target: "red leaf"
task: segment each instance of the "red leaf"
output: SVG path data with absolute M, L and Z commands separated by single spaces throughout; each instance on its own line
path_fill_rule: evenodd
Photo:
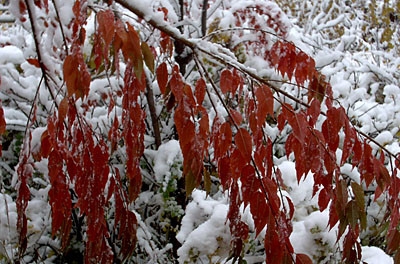
M 134 70 L 136 77 L 140 79 L 142 75 L 143 71 L 143 58 L 139 35 L 132 25 L 128 23 L 127 26 L 128 36 L 127 41 L 122 47 L 125 59 L 130 61 L 133 64 Z
M 345 113 L 343 112 L 343 108 L 332 108 L 327 110 L 326 119 L 322 125 L 322 132 L 324 136 L 325 140 L 326 138 L 330 150 L 335 152 L 337 149 L 339 145 L 339 136 L 338 134 L 340 130 L 344 125 L 345 121 Z
M 341 165 L 343 165 L 350 156 L 350 155 L 354 154 L 353 151 L 355 145 L 358 140 L 357 136 L 356 131 L 347 121 L 344 128 L 344 131 L 345 135 L 344 139 L 342 156 L 341 161 Z
M 305 254 L 296 254 L 296 264 L 311 264 L 313 263 L 309 256 Z
M 233 177 L 232 173 L 230 159 L 227 157 L 223 157 L 225 158 L 221 158 L 218 163 L 218 171 L 219 177 L 221 181 L 221 184 L 224 190 L 226 190 L 228 189 L 231 182 L 231 180 Z
M 32 65 L 38 68 L 40 68 L 40 61 L 39 63 L 38 59 L 34 59 L 31 58 L 27 59 L 27 62 Z
M 322 211 L 326 209 L 331 199 L 331 198 L 326 188 L 322 188 L 319 193 L 318 198 L 318 204 L 320 211 Z
M 108 49 L 111 43 L 114 38 L 115 30 L 115 19 L 114 12 L 109 9 L 105 9 L 107 10 L 102 10 L 97 13 L 98 30 L 101 40 L 104 41 L 103 50 L 103 55 L 105 59 L 108 59 L 107 55 L 108 53 Z
M 288 42 L 282 42 L 280 46 L 279 55 L 279 60 L 278 67 L 277 67 L 283 77 L 286 73 L 288 76 L 289 80 L 291 79 L 294 71 L 296 56 L 296 48 L 292 43 Z
M 220 81 L 220 88 L 222 93 L 225 94 L 235 89 L 235 87 L 233 87 L 233 75 L 231 71 L 227 69 L 225 69 L 221 72 Z
M 201 105 L 204 99 L 206 92 L 206 84 L 204 80 L 204 79 L 201 78 L 197 80 L 195 88 L 195 93 L 196 101 L 198 105 Z
M 307 115 L 309 118 L 309 125 L 313 127 L 316 123 L 321 113 L 320 106 L 321 105 L 319 100 L 312 100 L 310 104 L 310 106 L 307 110 Z
M 224 156 L 229 149 L 232 143 L 232 132 L 231 127 L 229 123 L 225 122 L 220 127 L 217 136 L 215 143 L 214 141 L 214 147 L 216 159 L 221 157 Z
M 255 95 L 257 99 L 258 104 L 257 107 L 257 114 L 258 126 L 260 126 L 264 123 L 266 118 L 268 114 L 272 116 L 274 116 L 274 100 L 272 92 L 270 88 L 264 85 L 260 87 L 258 87 L 255 91 Z
M 19 12 L 21 15 L 25 14 L 25 13 L 27 9 L 25 2 L 22 0 L 20 0 L 19 3 Z
M 252 198 L 253 196 L 254 198 L 254 193 L 258 191 L 260 187 L 260 185 L 259 181 L 256 177 L 255 171 L 254 167 L 250 165 L 246 165 L 242 170 L 241 173 L 240 180 L 242 184 L 241 190 L 243 195 L 243 201 L 246 207 L 250 202 Z
M 51 188 L 49 191 L 49 197 L 52 213 L 52 234 L 54 237 L 58 231 L 62 242 L 62 248 L 66 248 L 68 245 L 69 236 L 72 225 L 72 220 L 71 216 L 72 204 L 71 197 L 69 191 L 69 186 L 66 181 L 66 176 L 63 170 L 63 162 L 62 158 L 56 150 L 52 150 L 49 155 L 49 166 L 48 164 Z
M 361 175 L 361 179 L 365 181 L 367 187 L 371 184 L 375 177 L 374 174 L 375 169 L 374 168 L 374 164 L 372 156 L 372 149 L 370 145 L 366 142 L 364 142 L 363 147 L 364 150 L 361 162 L 359 165 L 359 170 Z
M 304 84 L 306 80 L 311 80 L 311 79 L 315 72 L 315 61 L 305 53 L 301 51 L 297 54 L 296 59 L 297 63 L 296 64 L 295 77 L 297 84 L 302 85 Z
M 1 105 L 1 101 L 0 104 L 0 135 L 4 134 L 6 131 L 6 123 L 4 113 L 3 107 Z
M 306 130 L 307 132 L 308 123 L 304 112 L 301 112 L 295 113 L 293 109 L 290 105 L 286 104 L 282 106 L 282 113 L 286 119 L 293 130 L 293 135 L 302 143 L 304 142 L 305 134 Z
M 389 254 L 394 253 L 396 250 L 399 251 L 400 241 L 400 231 L 396 229 L 393 229 L 389 231 L 387 237 L 387 250 Z
M 159 65 L 156 71 L 157 80 L 159 88 L 162 94 L 165 95 L 166 93 L 166 89 L 168 81 L 168 74 L 167 65 L 164 61 L 163 63 Z
M 278 41 L 276 42 L 275 42 L 271 48 L 269 55 L 269 59 L 271 63 L 271 64 L 275 66 L 279 64 L 280 59 L 281 55 L 281 48 L 282 42 Z
M 251 159 L 252 149 L 252 141 L 251 137 L 249 133 L 246 129 L 243 128 L 239 128 L 234 138 L 235 142 L 235 143 L 243 158 L 243 162 L 244 164 L 248 163 Z
M 67 56 L 64 61 L 63 69 L 64 77 L 67 87 L 68 96 L 71 96 L 75 94 L 77 98 L 81 98 L 88 95 L 91 79 L 90 75 L 87 71 L 87 68 L 80 54 L 73 54 Z
M 256 236 L 258 236 L 262 230 L 266 227 L 269 216 L 271 212 L 269 207 L 266 201 L 266 197 L 260 191 L 254 190 L 253 191 L 253 195 L 251 196 L 250 205 L 250 210 L 252 214 L 254 222 L 256 232 Z
M 179 102 L 182 100 L 183 96 L 183 89 L 185 85 L 180 74 L 178 66 L 174 66 L 171 79 L 170 82 L 170 86 L 171 90 L 178 102 Z
M 385 190 L 387 185 L 389 185 L 390 181 L 390 176 L 388 171 L 384 164 L 379 160 L 377 158 L 373 158 L 374 173 L 376 181 L 380 189 L 383 191 Z M 376 200 L 379 197 L 375 197 Z
M 232 94 L 236 93 L 237 89 L 240 88 L 240 90 L 242 89 L 243 85 L 243 80 L 239 72 L 236 68 L 234 68 L 232 74 L 232 91 L 231 89 Z
M 266 193 L 267 191 L 269 205 L 272 211 L 271 213 L 274 214 L 278 214 L 279 211 L 280 213 L 280 208 L 281 202 L 280 198 L 277 193 L 277 190 L 278 188 L 275 182 L 269 178 L 268 177 L 264 177 L 266 178 L 263 178 L 264 185 L 266 188 Z
M 42 133 L 41 137 L 41 141 L 40 152 L 42 157 L 47 158 L 49 156 L 52 146 L 50 140 L 49 133 L 48 135 L 48 130 L 46 130 Z
M 233 120 L 232 120 L 235 124 L 239 126 L 239 124 L 240 126 L 243 120 L 243 118 L 240 112 L 237 111 L 232 109 L 229 109 L 230 116 L 231 116 Z

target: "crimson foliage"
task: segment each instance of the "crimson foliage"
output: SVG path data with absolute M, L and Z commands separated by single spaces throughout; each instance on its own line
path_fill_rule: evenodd
M 79 208 L 79 214 L 85 218 L 87 229 L 85 259 L 87 263 L 111 263 L 116 257 L 109 240 L 110 232 L 117 233 L 122 244 L 118 258 L 125 259 L 132 255 L 136 241 L 137 220 L 131 206 L 140 193 L 142 181 L 140 162 L 144 152 L 145 118 L 146 113 L 139 103 L 148 86 L 148 74 L 154 74 L 168 110 L 173 113 L 175 126 L 183 156 L 183 171 L 187 196 L 213 173 L 204 161 L 211 154 L 222 189 L 229 191 L 229 210 L 227 218 L 232 236 L 232 257 L 240 258 L 244 241 L 249 237 L 249 227 L 241 219 L 240 205 L 250 206 L 257 236 L 266 227 L 264 242 L 267 263 L 312 263 L 307 255 L 295 253 L 289 239 L 292 232 L 293 202 L 279 193 L 282 183 L 273 162 L 273 140 L 264 130 L 267 120 L 275 123 L 281 133 L 290 129 L 285 145 L 286 156 L 294 155 L 298 181 L 310 172 L 314 178 L 314 195 L 318 195 L 318 204 L 321 211 L 329 207 L 329 227 L 339 224 L 338 239 L 344 237 L 343 260 L 352 263 L 360 259 L 361 250 L 358 238 L 366 225 L 363 184 L 367 187 L 376 181 L 375 199 L 388 192 L 388 213 L 387 252 L 399 255 L 400 232 L 397 228 L 400 220 L 399 205 L 400 178 L 396 176 L 400 163 L 398 157 L 391 172 L 385 165 L 385 151 L 374 154 L 367 138 L 352 125 L 343 108 L 334 102 L 330 85 L 316 68 L 314 60 L 292 43 L 282 40 L 288 30 L 268 7 L 260 5 L 236 11 L 237 26 L 246 21 L 258 31 L 262 28 L 259 16 L 269 16 L 268 24 L 281 38 L 272 39 L 267 31 L 248 43 L 244 48 L 261 55 L 277 72 L 291 80 L 301 89 L 307 89 L 308 99 L 305 103 L 250 71 L 237 61 L 229 60 L 223 52 L 219 54 L 185 38 L 165 22 L 144 16 L 144 12 L 126 1 L 115 0 L 95 14 L 97 25 L 93 40 L 93 48 L 90 63 L 83 55 L 88 9 L 86 1 L 76 1 L 73 8 L 74 18 L 70 25 L 72 37 L 67 40 L 63 68 L 63 80 L 67 89 L 62 99 L 54 102 L 58 109 L 48 117 L 47 130 L 42 134 L 40 151 L 34 154 L 27 147 L 21 155 L 18 170 L 18 226 L 22 254 L 26 247 L 27 223 L 25 212 L 29 198 L 28 180 L 32 175 L 32 155 L 36 160 L 47 158 L 50 183 L 49 201 L 52 211 L 52 235 L 60 237 L 62 248 L 67 247 L 72 224 L 72 211 Z M 110 101 L 108 115 L 113 120 L 107 134 L 98 136 L 84 115 L 92 102 L 87 100 L 92 80 L 92 72 L 123 75 L 122 88 L 117 94 L 104 94 Z M 142 38 L 132 23 L 124 21 L 113 12 L 111 3 L 117 3 L 137 15 L 142 22 L 160 32 L 159 46 L 153 46 Z M 186 65 L 176 63 L 173 59 L 174 41 L 190 50 L 200 75 L 196 81 L 185 80 L 181 70 Z M 348 182 L 340 175 L 340 166 L 346 162 L 360 170 L 362 183 Z M 213 104 L 215 117 L 204 107 L 205 97 L 215 93 L 222 103 L 227 114 L 224 118 Z M 225 65 L 216 81 L 205 69 L 207 61 L 203 60 L 204 56 Z M 121 143 L 125 147 L 126 158 L 124 168 L 113 166 L 109 161 Z M 35 8 L 20 0 L 20 11 L 23 16 L 32 8 L 48 10 L 48 1 L 34 1 Z M 107 226 L 105 214 L 112 201 L 115 208 L 114 227 Z M 302 106 L 294 110 L 292 105 L 279 100 L 278 93 L 296 101 Z M 41 60 L 31 59 L 29 63 L 46 71 L 47 66 Z M 121 119 L 117 114 L 115 103 L 120 98 L 122 102 Z M 2 109 L 0 115 L 0 134 L 6 129 Z M 342 153 L 341 161 L 337 162 L 336 151 L 340 148 Z M 156 56 L 170 59 L 159 63 Z M 125 65 L 124 69 L 119 68 L 122 60 Z M 168 10 L 160 8 L 165 16 Z

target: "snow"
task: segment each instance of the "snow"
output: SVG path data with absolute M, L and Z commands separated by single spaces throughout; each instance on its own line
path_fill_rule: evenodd
M 17 64 L 21 64 L 26 61 L 25 60 L 23 53 L 21 50 L 14 46 L 5 46 L 0 48 L 0 65 L 3 65 L 9 63 Z
M 349 21 L 349 10 L 339 5 L 338 14 L 325 14 L 322 7 L 317 9 L 311 1 L 303 1 L 299 7 L 307 21 L 300 25 L 302 18 L 294 16 L 295 26 L 273 1 L 227 0 L 209 1 L 214 10 L 210 10 L 208 24 L 220 18 L 220 29 L 234 29 L 236 12 L 258 4 L 266 8 L 272 17 L 280 16 L 279 21 L 288 32 L 286 40 L 291 41 L 315 59 L 316 65 L 332 86 L 335 103 L 344 107 L 353 125 L 370 136 L 393 153 L 399 153 L 400 104 L 399 69 L 400 60 L 395 52 L 378 48 L 364 40 L 358 30 L 364 26 L 357 21 Z M 189 198 L 184 212 L 175 200 L 163 197 L 171 182 L 178 189 L 176 181 L 182 177 L 182 154 L 179 142 L 173 133 L 173 114 L 164 110 L 162 102 L 166 99 L 155 90 L 157 112 L 162 128 L 163 143 L 155 151 L 151 132 L 145 135 L 146 146 L 145 157 L 141 164 L 144 181 L 150 181 L 149 188 L 139 194 L 138 203 L 132 206 L 138 219 L 138 247 L 149 255 L 147 263 L 168 263 L 159 260 L 171 253 L 172 244 L 160 245 L 163 241 L 154 241 L 162 236 L 157 228 L 166 223 L 165 219 L 159 223 L 160 215 L 173 207 L 183 216 L 181 223 L 174 227 L 178 232 L 176 238 L 182 245 L 178 250 L 179 262 L 214 263 L 218 261 L 225 262 L 229 255 L 231 237 L 227 220 L 229 193 L 220 190 L 208 195 L 203 191 L 195 189 Z M 273 124 L 267 124 L 263 130 L 274 142 L 275 166 L 281 171 L 284 184 L 281 193 L 293 202 L 295 209 L 293 220 L 293 232 L 290 239 L 296 252 L 308 254 L 316 263 L 340 263 L 341 240 L 337 241 L 337 227 L 328 228 L 329 210 L 319 211 L 318 193 L 313 197 L 314 175 L 310 173 L 297 180 L 294 156 L 286 157 L 282 142 L 287 134 L 285 130 L 281 131 Z M 142 13 L 145 20 L 165 29 L 176 37 L 188 39 L 195 49 L 198 62 L 205 61 L 214 68 L 209 71 L 217 74 L 222 68 L 234 66 L 241 70 L 274 82 L 279 89 L 299 97 L 307 93 L 289 83 L 259 55 L 248 54 L 244 64 L 237 63 L 235 54 L 226 43 L 212 43 L 199 34 L 202 0 L 191 1 L 182 22 L 175 1 L 163 0 L 133 0 L 123 2 Z M 8 130 L 13 132 L 24 131 L 41 76 L 41 70 L 29 63 L 25 59 L 37 57 L 29 24 L 25 22 L 26 31 L 12 27 L 0 33 L 0 54 L 1 96 Z M 58 54 L 63 44 L 62 36 L 55 26 L 44 27 L 42 18 L 55 19 L 54 7 L 47 16 L 37 7 L 36 21 L 40 32 L 43 61 L 47 64 L 52 87 L 40 87 L 36 121 L 32 130 L 31 152 L 35 153 L 40 147 L 41 136 L 46 127 L 46 119 L 56 107 L 48 91 L 54 92 L 58 100 L 63 97 L 65 87 L 61 79 L 63 54 Z M 58 242 L 51 239 L 51 216 L 48 200 L 48 173 L 47 160 L 33 161 L 36 175 L 32 180 L 31 198 L 27 210 L 28 221 L 29 247 L 38 242 L 58 246 Z M 101 101 L 101 95 L 118 90 L 122 76 L 111 76 L 107 79 L 97 75 L 91 83 L 88 99 L 98 106 L 81 111 L 92 126 L 95 139 L 106 139 L 111 117 L 120 116 L 121 109 L 117 107 L 109 115 L 108 102 Z M 15 196 L 2 186 L 0 201 L 0 255 L 12 256 L 17 249 L 16 212 Z M 382 197 L 376 201 L 373 194 L 365 198 L 370 200 L 366 209 L 369 229 L 361 234 L 366 237 L 384 217 L 386 202 Z M 226 118 L 228 113 L 212 87 L 207 85 L 211 94 L 204 104 L 209 112 L 211 125 L 215 116 Z M 366 263 L 393 263 L 393 259 L 378 247 L 362 246 L 362 260 Z M 256 239 L 252 233 L 244 245 L 250 252 L 245 259 L 248 263 L 264 261 L 262 250 L 253 250 L 259 246 L 263 247 L 262 234 Z M 74 1 L 55 1 L 59 9 L 60 19 L 67 38 L 72 34 L 68 26 L 74 16 L 72 9 Z M 95 12 L 91 11 L 85 27 L 86 39 L 83 48 L 85 59 L 90 60 L 93 42 L 93 35 L 96 29 Z M 150 40 L 158 37 L 158 32 L 143 27 L 144 21 L 136 21 L 127 10 L 117 10 L 121 6 L 115 5 L 116 13 L 138 26 L 142 39 Z M 13 186 L 17 177 L 14 166 L 17 161 L 13 160 L 9 169 L 5 167 L 7 160 L 20 146 L 14 141 L 1 164 L 1 179 L 11 180 Z M 341 176 L 361 184 L 358 167 L 346 162 L 340 169 Z M 122 146 L 109 161 L 114 167 L 123 169 L 125 150 Z M 242 220 L 254 231 L 254 225 L 249 208 L 241 205 Z M 335 39 L 329 39 L 329 34 L 336 34 L 335 25 L 344 25 L 343 35 Z M 231 40 L 235 43 L 255 38 L 245 30 L 246 35 L 242 37 L 233 36 Z M 11 1 L 11 12 L 19 17 L 18 1 Z M 188 74 L 188 82 L 199 77 L 200 73 L 193 66 L 194 71 Z M 282 101 L 297 107 L 294 101 L 274 93 Z M 160 6 L 168 8 L 167 22 L 162 11 L 152 11 Z M 97 1 L 90 1 L 89 5 L 97 12 Z M 161 56 L 157 61 L 173 61 L 173 56 L 167 58 Z M 150 212 L 148 218 L 141 218 L 141 210 Z M 339 164 L 342 151 L 337 149 L 336 157 Z M 279 113 L 281 104 L 275 103 L 274 110 Z M 177 24 L 186 28 L 183 32 L 176 29 Z M 250 26 L 250 21 L 244 21 L 241 26 Z M 117 98 L 116 105 L 121 106 L 121 98 Z M 277 37 L 270 35 L 271 44 Z M 372 143 L 375 152 L 380 147 Z M 218 175 L 213 175 L 213 181 L 218 181 Z M 120 68 L 122 73 L 125 65 L 121 63 Z M 368 191 L 375 190 L 372 183 Z M 215 110 L 211 105 L 210 99 L 215 104 Z M 268 53 L 269 44 L 264 47 Z M 6 172 L 13 174 L 6 178 Z M 216 74 L 215 83 L 219 81 Z
M 154 166 L 153 168 L 155 177 L 158 182 L 168 182 L 171 175 L 171 168 L 175 163 L 177 159 L 181 159 L 181 150 L 178 141 L 174 140 L 170 140 L 160 146 L 157 152 L 154 157 Z
M 393 259 L 389 256 L 381 249 L 376 247 L 370 246 L 363 246 L 362 249 L 362 257 L 361 261 L 367 264 L 392 264 L 394 263 Z
M 294 222 L 293 227 L 293 232 L 290 238 L 292 244 L 295 252 L 306 254 L 316 261 L 320 258 L 321 254 L 324 255 L 326 254 L 324 262 L 317 262 L 320 263 L 337 263 L 340 259 L 340 255 L 335 254 L 337 228 L 335 227 L 329 230 L 328 225 L 329 214 L 328 209 L 322 212 L 316 211 L 308 215 L 304 220 L 300 221 Z
M 195 190 L 192 194 L 192 200 L 188 205 L 185 211 L 185 215 L 182 220 L 180 230 L 176 237 L 178 241 L 183 245 L 178 249 L 179 263 L 183 263 L 190 259 L 195 260 L 199 257 L 203 261 L 207 260 L 207 256 L 212 256 L 212 260 L 216 261 L 222 257 L 227 257 L 229 252 L 230 234 L 229 227 L 225 224 L 228 210 L 228 204 L 226 204 L 226 199 L 219 200 L 215 200 L 210 197 L 203 191 Z

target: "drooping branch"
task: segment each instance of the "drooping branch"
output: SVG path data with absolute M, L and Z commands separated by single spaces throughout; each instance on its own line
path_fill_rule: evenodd
M 120 5 L 134 13 L 139 17 L 144 19 L 151 25 L 161 31 L 167 34 L 178 42 L 185 46 L 189 48 L 195 53 L 203 53 L 221 63 L 237 69 L 260 83 L 267 85 L 276 92 L 277 92 L 294 101 L 302 106 L 309 107 L 309 105 L 298 98 L 282 90 L 271 83 L 267 80 L 259 76 L 251 69 L 234 59 L 228 55 L 224 54 L 223 51 L 217 52 L 213 52 L 223 48 L 215 44 L 208 42 L 206 46 L 202 46 L 205 42 L 200 41 L 196 41 L 190 40 L 180 33 L 179 30 L 173 27 L 163 20 L 158 19 L 152 16 L 152 11 L 143 10 L 131 3 L 126 0 L 116 0 Z M 213 50 L 209 49 L 213 48 Z

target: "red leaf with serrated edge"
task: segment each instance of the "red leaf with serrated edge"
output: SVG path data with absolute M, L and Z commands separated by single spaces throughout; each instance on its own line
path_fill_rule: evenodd
M 318 118 L 321 114 L 321 104 L 319 100 L 312 100 L 310 104 L 310 106 L 307 110 L 307 115 L 309 118 L 309 125 L 313 127 L 316 123 L 318 119 Z
M 285 126 L 287 121 L 286 113 L 282 112 L 278 115 L 277 122 L 277 126 L 280 131 L 282 131 L 283 130 Z
M 296 63 L 295 64 L 296 58 L 296 48 L 292 43 L 286 42 L 282 42 L 280 46 L 279 55 L 280 55 L 277 69 L 281 74 L 283 77 L 286 73 L 288 76 L 289 80 L 291 79 L 293 74 Z
M 38 59 L 34 59 L 31 58 L 27 59 L 27 62 L 32 65 L 38 68 L 40 68 L 40 61 L 39 63 Z
M 327 139 L 328 146 L 331 151 L 336 151 L 339 145 L 339 136 L 338 134 L 344 125 L 345 121 L 345 113 L 343 112 L 343 108 L 332 108 L 327 111 L 326 115 L 326 119 L 322 125 L 322 132 L 324 136 L 325 139 Z
M 296 254 L 296 264 L 312 264 L 313 262 L 309 256 L 305 254 Z
M 278 41 L 276 42 L 275 42 L 271 48 L 270 53 L 269 51 L 269 56 L 268 56 L 271 63 L 271 64 L 275 66 L 278 65 L 281 57 L 281 48 L 282 42 Z
M 259 170 L 262 175 L 265 175 L 266 168 L 265 163 L 269 162 L 266 157 L 269 155 L 267 146 L 266 146 L 262 144 L 257 144 L 256 148 L 254 152 L 254 161 L 258 170 Z
M 350 156 L 350 155 L 354 154 L 353 151 L 355 145 L 358 140 L 357 136 L 356 131 L 350 124 L 351 123 L 346 122 L 344 129 L 344 134 L 345 134 L 342 152 L 341 165 L 343 165 Z
M 236 87 L 233 87 L 233 75 L 231 71 L 227 69 L 225 69 L 221 72 L 220 81 L 220 88 L 222 93 L 225 94 L 232 91 Z
M 107 10 L 102 10 L 97 13 L 97 17 L 98 29 L 100 39 L 104 42 L 102 53 L 103 53 L 104 59 L 108 59 L 107 54 L 108 56 L 108 50 L 111 43 L 114 38 L 115 30 L 115 19 L 114 12 L 109 9 L 105 9 Z
M 234 68 L 232 72 L 232 89 L 231 91 L 233 94 L 236 93 L 236 92 L 239 87 L 239 91 L 240 93 L 243 87 L 243 80 L 241 76 L 239 71 L 235 68 Z
M 251 159 L 252 151 L 252 141 L 251 137 L 249 133 L 246 129 L 243 128 L 239 128 L 234 138 L 235 142 L 235 143 L 243 158 L 243 162 L 244 164 L 248 163 Z
M 260 191 L 254 190 L 253 191 L 253 195 L 251 196 L 250 203 L 250 210 L 252 214 L 254 222 L 256 232 L 256 236 L 258 236 L 262 230 L 266 227 L 269 216 L 271 213 L 264 194 L 263 195 Z
M 319 193 L 318 198 L 318 204 L 320 211 L 322 211 L 326 209 L 331 199 L 331 198 L 328 192 L 325 188 L 322 188 Z
M 256 177 L 255 171 L 254 167 L 250 165 L 246 165 L 242 170 L 241 173 L 240 180 L 242 184 L 241 190 L 243 195 L 243 200 L 245 207 L 249 204 L 251 199 L 256 191 L 260 188 L 260 184 L 258 179 Z
M 274 226 L 276 225 L 268 225 L 267 230 L 264 241 L 264 246 L 266 254 L 266 260 L 270 263 L 285 263 L 284 260 L 286 249 L 285 250 L 285 246 L 282 242 L 281 244 L 280 238 L 278 232 L 280 231 Z
M 72 55 L 70 55 L 65 58 L 63 66 L 64 77 L 67 87 L 68 95 L 71 96 L 75 93 L 78 88 L 77 85 L 79 73 L 77 73 L 78 69 L 79 69 L 79 65 L 77 61 Z
M 307 130 L 308 124 L 306 116 L 304 112 L 299 112 L 295 113 L 293 109 L 290 105 L 286 104 L 284 104 L 282 108 L 282 111 L 283 117 L 287 120 L 293 131 L 293 135 L 300 141 L 298 142 L 304 142 L 305 133 Z
M 173 69 L 172 76 L 170 80 L 170 86 L 171 90 L 178 102 L 179 102 L 182 100 L 183 96 L 183 89 L 185 85 L 184 80 L 183 82 L 182 77 L 180 74 L 178 66 L 175 65 Z
M 230 158 L 231 168 L 233 173 L 232 178 L 232 179 L 237 180 L 240 175 L 240 173 L 244 167 L 248 164 L 245 159 L 241 153 L 238 148 L 234 148 L 233 151 L 231 151 L 229 158 Z
M 88 73 L 86 65 L 83 61 L 82 54 L 73 54 L 67 56 L 64 61 L 63 70 L 64 77 L 66 84 L 67 88 L 68 96 L 76 95 L 76 99 L 81 98 L 88 95 L 89 91 L 89 88 L 91 80 L 90 74 Z
M 320 74 L 316 77 L 317 73 L 315 73 L 313 78 L 311 79 L 317 79 L 317 82 L 315 86 L 310 86 L 308 92 L 308 100 L 311 101 L 313 97 L 314 98 L 318 99 L 321 103 L 322 102 L 326 94 L 326 91 L 328 87 L 330 84 L 325 81 L 325 76 Z
M 278 195 L 277 191 L 278 187 L 274 181 L 267 177 L 264 177 L 263 180 L 264 187 L 266 188 L 266 193 L 267 191 L 269 205 L 272 211 L 271 213 L 273 214 L 277 214 L 280 210 L 281 201 L 279 196 Z
M 243 121 L 243 117 L 240 112 L 237 111 L 232 109 L 229 109 L 229 111 L 230 115 L 233 120 L 232 120 L 235 124 L 239 126 Z
M 296 62 L 295 79 L 297 84 L 302 85 L 304 84 L 306 80 L 311 80 L 316 70 L 315 69 L 315 61 L 305 53 L 301 51 L 297 54 L 296 58 Z
M 364 142 L 363 147 L 363 154 L 361 162 L 359 165 L 359 170 L 361 175 L 361 179 L 365 181 L 367 187 L 372 183 L 375 177 L 374 174 L 374 165 L 372 157 L 372 149 L 370 145 L 366 142 Z
M 63 122 L 65 118 L 67 115 L 69 106 L 68 103 L 68 99 L 66 96 L 60 103 L 58 109 L 58 117 L 59 123 Z
M 330 204 L 329 215 L 329 219 L 328 224 L 330 229 L 332 229 L 339 221 L 339 217 L 336 208 L 335 209 L 335 204 L 333 202 Z
M 304 174 L 308 172 L 307 169 L 307 160 L 310 158 L 305 156 L 305 153 L 302 145 L 295 136 L 294 134 L 290 134 L 287 139 L 285 147 L 286 152 L 287 156 L 292 152 L 294 152 L 296 160 L 295 166 L 296 168 L 296 173 L 298 182 L 300 182 L 301 178 Z
M 163 63 L 159 65 L 156 71 L 157 81 L 159 88 L 162 94 L 165 95 L 167 89 L 166 89 L 168 81 L 168 74 L 167 65 L 164 61 Z
M 201 105 L 204 99 L 206 92 L 206 84 L 204 80 L 204 79 L 201 78 L 197 80 L 195 88 L 195 93 L 196 101 L 198 105 Z
M 232 143 L 232 132 L 231 127 L 229 123 L 226 122 L 221 125 L 217 134 L 217 137 L 214 143 L 214 147 L 215 153 L 216 158 L 220 158 L 226 154 L 226 153 L 229 149 Z
M 132 25 L 128 23 L 127 26 L 127 39 L 125 43 L 123 43 L 122 48 L 125 59 L 130 61 L 131 62 L 133 66 L 134 72 L 137 78 L 141 78 L 143 71 L 143 58 L 139 35 Z
M 49 199 L 51 207 L 52 213 L 52 235 L 55 236 L 58 231 L 62 242 L 62 248 L 66 248 L 68 245 L 69 236 L 72 225 L 71 210 L 72 212 L 72 202 L 70 196 L 69 190 L 69 186 L 66 181 L 66 176 L 63 170 L 63 162 L 62 158 L 59 153 L 54 149 L 49 155 L 49 176 L 51 187 L 49 191 Z
M 272 92 L 270 88 L 264 85 L 265 86 L 257 87 L 255 91 L 255 97 L 256 95 L 258 105 L 257 106 L 257 114 L 258 126 L 260 126 L 265 123 L 266 118 L 268 114 L 272 116 L 274 115 L 274 100 Z

